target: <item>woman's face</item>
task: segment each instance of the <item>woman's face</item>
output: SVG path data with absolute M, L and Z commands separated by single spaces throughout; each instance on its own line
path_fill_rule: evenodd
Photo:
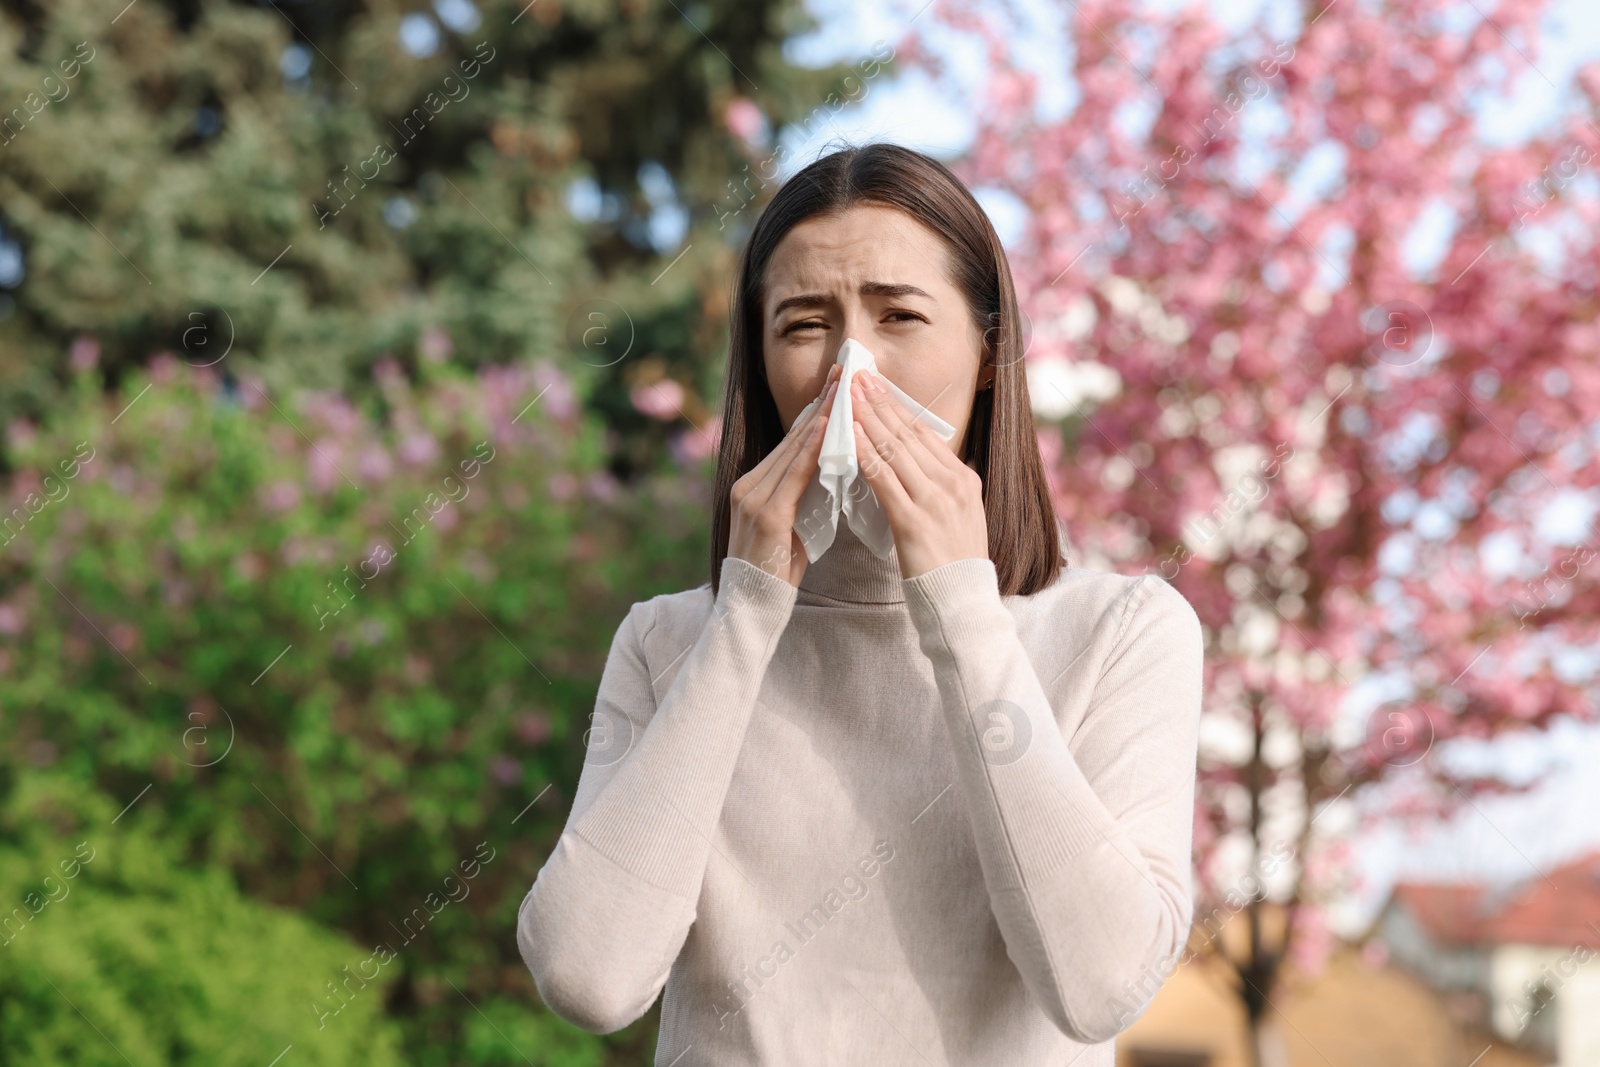
M 909 215 L 894 208 L 864 205 L 797 223 L 779 242 L 768 265 L 762 314 L 764 367 L 780 417 L 786 429 L 820 391 L 845 339 L 854 338 L 874 353 L 879 373 L 957 430 L 948 447 L 961 455 L 979 373 L 982 341 L 966 301 L 948 275 L 949 252 L 941 236 Z

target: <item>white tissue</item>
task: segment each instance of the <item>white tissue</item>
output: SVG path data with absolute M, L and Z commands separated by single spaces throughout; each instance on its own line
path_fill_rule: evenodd
M 955 429 L 878 373 L 873 353 L 854 339 L 844 341 L 836 362 L 842 367 L 818 462 L 818 473 L 801 498 L 794 527 L 812 564 L 834 543 L 841 511 L 853 533 L 878 557 L 887 559 L 893 551 L 893 539 L 887 516 L 865 478 L 860 478 L 854 432 L 850 385 L 856 371 L 867 368 L 916 419 L 926 424 L 948 443 L 955 435 Z M 805 418 L 821 400 L 819 396 L 796 417 L 795 425 Z

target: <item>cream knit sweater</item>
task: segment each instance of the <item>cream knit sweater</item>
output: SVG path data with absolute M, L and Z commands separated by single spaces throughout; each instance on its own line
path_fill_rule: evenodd
M 566 827 L 519 910 L 518 944 L 543 999 L 556 1014 L 589 1032 L 612 1032 L 641 1017 L 665 987 L 656 1067 L 870 1064 L 874 1067 L 1112 1067 L 1113 1037 L 1141 1012 L 1183 948 L 1192 915 L 1190 846 L 1202 669 L 1201 627 L 1190 605 L 1167 581 L 1064 567 L 1057 584 L 1031 597 L 1001 597 L 990 559 L 962 559 L 902 581 L 896 558 L 878 559 L 841 522 L 836 542 L 795 587 L 741 559 L 726 558 L 715 603 L 709 585 L 635 604 L 618 629 L 603 671 L 583 769 Z

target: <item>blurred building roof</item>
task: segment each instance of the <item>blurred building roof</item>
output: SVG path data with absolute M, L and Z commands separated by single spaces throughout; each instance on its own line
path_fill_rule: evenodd
M 1438 944 L 1461 947 L 1510 944 L 1600 948 L 1600 853 L 1595 853 L 1543 876 L 1537 876 L 1501 889 L 1476 884 L 1400 883 L 1394 888 L 1394 902 L 1406 908 L 1423 931 Z

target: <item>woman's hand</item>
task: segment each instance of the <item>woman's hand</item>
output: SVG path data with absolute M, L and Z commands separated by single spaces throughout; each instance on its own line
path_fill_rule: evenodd
M 969 558 L 988 558 L 987 521 L 983 504 L 981 476 L 955 456 L 949 446 L 925 424 L 911 417 L 900 402 L 878 383 L 874 374 L 863 369 L 855 374 L 852 384 L 854 427 L 860 471 L 885 511 L 892 532 L 903 579 L 915 577 L 946 563 Z
M 808 561 L 801 539 L 794 529 L 800 499 L 816 472 L 826 424 L 841 367 L 836 364 L 830 368 L 821 395 L 821 402 L 792 428 L 776 448 L 734 484 L 730 492 L 731 516 L 729 555 L 744 560 L 799 587 Z

